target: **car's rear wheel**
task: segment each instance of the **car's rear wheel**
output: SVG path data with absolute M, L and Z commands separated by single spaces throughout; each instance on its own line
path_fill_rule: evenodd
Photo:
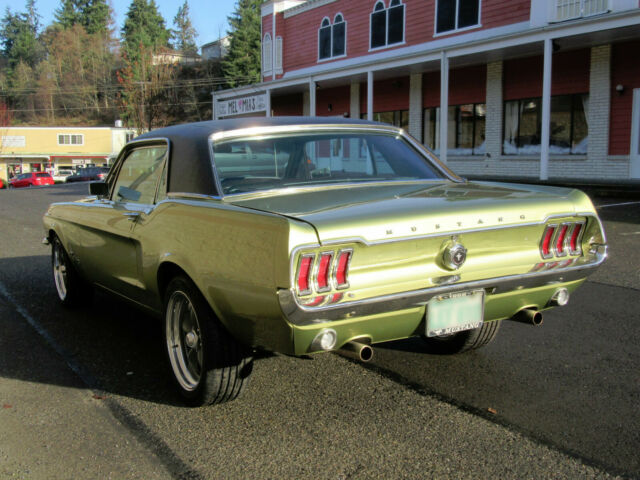
M 58 237 L 54 236 L 52 242 L 52 270 L 54 282 L 59 299 L 64 306 L 75 306 L 89 301 L 91 297 L 92 293 L 91 287 L 82 279 L 71 262 L 69 257 Z
M 169 362 L 174 381 L 182 397 L 189 403 L 196 406 L 221 403 L 235 399 L 242 391 L 246 385 L 252 368 L 252 360 L 249 349 L 240 344 L 225 330 L 204 298 L 192 281 L 181 275 L 172 279 L 166 290 L 164 301 L 165 335 Z
M 491 342 L 496 336 L 500 327 L 501 321 L 486 322 L 479 328 L 464 331 L 447 335 L 433 337 L 421 336 L 426 344 L 429 353 L 448 355 L 446 354 L 455 354 L 479 348 Z

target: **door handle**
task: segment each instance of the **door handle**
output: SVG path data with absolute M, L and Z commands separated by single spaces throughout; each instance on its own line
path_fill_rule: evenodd
M 130 221 L 134 222 L 140 217 L 140 213 L 138 212 L 126 212 L 122 214 Z

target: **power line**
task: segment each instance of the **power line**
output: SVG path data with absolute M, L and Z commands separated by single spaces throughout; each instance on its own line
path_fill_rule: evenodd
M 9 109 L 8 112 L 16 113 L 17 112 L 44 112 L 67 111 L 84 110 L 82 111 L 91 110 L 113 110 L 115 109 L 120 110 L 127 107 L 115 105 L 114 106 L 104 107 L 97 106 L 58 108 L 50 109 L 52 108 L 24 109 Z M 126 106 L 143 107 L 148 108 L 162 106 L 176 106 L 211 105 L 210 101 L 206 102 L 191 102 L 169 103 L 138 104 L 129 104 Z
M 89 94 L 99 94 L 116 93 L 124 90 L 124 86 L 120 84 L 107 84 L 96 88 L 89 86 L 82 86 L 65 89 L 55 89 L 42 91 L 36 88 L 6 89 L 0 90 L 0 97 L 18 97 L 40 95 L 54 95 L 58 96 L 62 95 Z M 178 88 L 189 88 L 224 85 L 232 81 L 243 82 L 249 80 L 253 80 L 253 77 L 245 76 L 241 77 L 215 77 L 207 79 L 190 79 L 162 82 L 153 85 L 154 87 L 163 89 Z M 149 84 L 152 82 L 141 82 Z

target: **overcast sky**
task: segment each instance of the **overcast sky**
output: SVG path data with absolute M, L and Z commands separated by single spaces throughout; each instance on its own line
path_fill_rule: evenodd
M 217 39 L 220 35 L 225 36 L 228 28 L 227 18 L 233 11 L 237 0 L 188 0 L 191 20 L 198 34 L 196 41 L 199 46 Z M 168 28 L 172 28 L 174 17 L 184 0 L 155 0 L 160 12 L 164 18 Z M 41 16 L 43 25 L 49 25 L 53 20 L 55 11 L 60 5 L 59 0 L 36 0 L 36 5 L 38 12 Z M 118 34 L 124 22 L 131 0 L 109 0 L 114 11 Z M 22 5 L 10 4 L 9 0 L 6 0 L 6 5 L 10 6 L 13 12 L 25 10 L 24 2 Z M 1 6 L 0 15 L 4 15 L 5 6 Z M 5 0 L 1 2 L 5 5 Z

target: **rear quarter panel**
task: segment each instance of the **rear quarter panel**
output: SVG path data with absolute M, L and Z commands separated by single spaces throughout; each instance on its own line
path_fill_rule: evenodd
M 134 240 L 140 242 L 142 280 L 158 301 L 162 296 L 158 282 L 158 270 L 164 263 L 171 263 L 181 268 L 193 280 L 227 329 L 239 339 L 248 344 L 261 345 L 278 350 L 290 350 L 291 333 L 288 325 L 283 319 L 276 293 L 278 288 L 289 288 L 289 255 L 297 244 L 318 242 L 315 232 L 309 225 L 280 216 L 228 205 L 218 201 L 203 202 L 193 201 L 167 201 L 159 204 L 153 213 L 139 221 L 134 230 Z

